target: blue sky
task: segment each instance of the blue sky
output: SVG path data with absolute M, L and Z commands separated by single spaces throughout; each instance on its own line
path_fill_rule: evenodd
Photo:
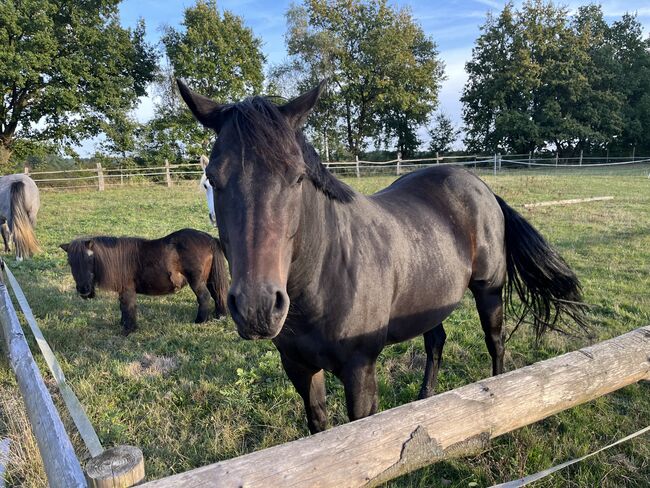
M 437 43 L 441 57 L 445 61 L 447 78 L 443 83 L 440 95 L 440 109 L 448 114 L 457 124 L 461 125 L 461 105 L 459 99 L 466 77 L 463 64 L 470 58 L 473 44 L 480 32 L 479 27 L 484 21 L 488 11 L 499 12 L 507 2 L 492 0 L 466 0 L 438 1 L 410 0 L 388 2 L 393 5 L 409 7 L 424 30 Z M 245 23 L 263 42 L 263 49 L 269 64 L 280 62 L 286 57 L 284 38 L 285 30 L 285 14 L 292 2 L 283 0 L 270 1 L 258 0 L 218 0 L 219 9 L 230 11 L 242 17 Z M 194 0 L 173 1 L 169 0 L 124 0 L 120 7 L 121 21 L 124 26 L 134 26 L 140 16 L 144 18 L 147 26 L 147 37 L 150 42 L 158 42 L 163 25 L 178 26 L 182 20 L 184 8 L 194 5 Z M 650 28 L 650 3 L 646 0 L 607 0 L 600 2 L 608 21 L 617 20 L 624 12 L 636 12 L 648 35 Z M 142 100 L 135 116 L 143 122 L 152 116 L 153 101 L 149 98 Z M 572 10 L 579 6 L 594 2 L 578 1 L 561 2 Z M 520 5 L 522 1 L 516 1 L 515 5 Z

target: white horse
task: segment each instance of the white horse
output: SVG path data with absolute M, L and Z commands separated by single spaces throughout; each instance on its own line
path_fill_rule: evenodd
M 214 194 L 213 189 L 210 183 L 205 174 L 205 170 L 209 162 L 209 160 L 205 155 L 201 155 L 200 162 L 203 172 L 200 182 L 201 188 L 205 191 L 207 203 L 209 211 L 209 215 L 210 221 L 215 228 L 217 226 L 216 217 L 214 206 Z
M 40 204 L 40 198 L 38 189 L 34 181 L 28 176 L 24 174 L 14 174 L 0 177 L 0 230 L 4 243 L 4 252 L 10 252 L 10 243 L 13 236 L 16 260 L 20 261 L 24 258 L 28 258 L 40 249 L 33 230 L 36 224 L 36 219 Z

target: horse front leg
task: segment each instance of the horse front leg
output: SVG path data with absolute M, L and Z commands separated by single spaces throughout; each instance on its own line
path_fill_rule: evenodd
M 377 412 L 378 406 L 378 399 L 376 373 L 376 357 L 370 357 L 357 355 L 344 366 L 341 376 L 344 386 L 349 420 L 352 421 L 372 415 Z
M 134 289 L 128 289 L 121 292 L 119 296 L 121 315 L 121 323 L 123 330 L 122 332 L 124 336 L 127 336 L 137 328 L 137 316 L 136 297 L 136 293 Z
M 446 340 L 446 335 L 442 323 L 433 329 L 428 331 L 424 335 L 424 340 L 427 360 L 423 382 L 417 399 L 428 398 L 434 394 L 437 383 L 437 377 L 440 367 L 443 348 Z
M 284 369 L 294 386 L 303 399 L 307 416 L 308 426 L 311 434 L 324 431 L 327 427 L 326 395 L 324 374 L 323 370 L 315 370 L 293 360 L 281 353 L 281 358 Z

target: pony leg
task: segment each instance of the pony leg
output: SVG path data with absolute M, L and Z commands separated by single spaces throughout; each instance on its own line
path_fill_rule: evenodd
M 503 373 L 504 342 L 502 333 L 503 321 L 503 308 L 502 287 L 492 288 L 488 288 L 480 286 L 472 286 L 471 289 L 474 296 L 481 323 L 485 336 L 485 341 L 492 360 L 492 365 L 493 375 L 497 375 Z
M 372 415 L 377 412 L 378 406 L 377 382 L 375 369 L 376 365 L 376 357 L 356 356 L 351 362 L 345 365 L 341 379 L 343 381 L 349 420 L 352 421 Z
M 0 227 L 0 232 L 2 235 L 3 240 L 4 244 L 4 252 L 8 253 L 11 252 L 10 247 L 11 234 L 7 223 L 6 219 L 3 219 L 3 221 Z
M 203 323 L 209 321 L 210 309 L 210 300 L 211 296 L 205 282 L 201 282 L 197 280 L 189 282 L 191 288 L 197 297 L 198 307 L 197 315 L 194 323 Z
M 121 324 L 123 328 L 123 335 L 127 336 L 137 328 L 137 317 L 136 296 L 136 292 L 131 288 L 120 293 L 119 297 L 121 313 Z
M 427 357 L 424 378 L 421 389 L 418 396 L 418 399 L 428 398 L 434 394 L 437 381 L 437 377 L 440 367 L 443 348 L 446 340 L 446 335 L 442 323 L 433 329 L 424 333 L 424 340 Z
M 309 431 L 312 434 L 323 431 L 327 428 L 326 395 L 324 374 L 323 370 L 315 370 L 307 367 L 290 359 L 285 355 L 281 353 L 281 358 L 284 369 L 294 386 L 303 399 L 307 417 Z

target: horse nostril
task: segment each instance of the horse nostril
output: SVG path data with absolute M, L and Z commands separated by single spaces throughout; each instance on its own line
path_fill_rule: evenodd
M 284 293 L 281 291 L 277 291 L 275 295 L 275 299 L 274 312 L 278 313 L 279 312 L 283 312 L 285 307 L 286 302 L 286 298 Z
M 234 315 L 238 312 L 237 309 L 236 299 L 234 294 L 232 293 L 228 293 L 227 301 L 227 305 L 230 310 L 232 315 Z

